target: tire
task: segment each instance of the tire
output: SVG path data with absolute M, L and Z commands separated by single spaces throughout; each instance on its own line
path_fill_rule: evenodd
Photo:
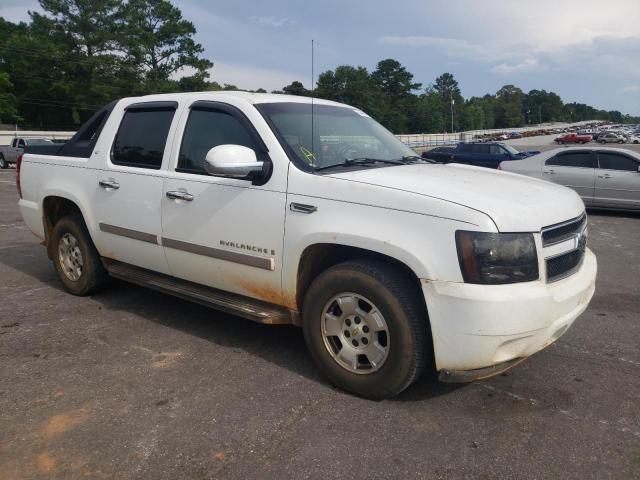
M 324 271 L 312 282 L 304 297 L 302 313 L 304 338 L 312 357 L 324 375 L 335 385 L 347 391 L 366 398 L 377 399 L 390 398 L 401 392 L 420 376 L 426 366 L 433 364 L 433 348 L 424 303 L 420 297 L 421 292 L 414 282 L 398 269 L 383 262 L 372 260 L 355 260 L 339 264 Z M 355 358 L 355 364 L 341 359 L 343 352 L 347 357 Z M 336 322 L 327 322 L 325 312 L 330 312 Z M 329 323 L 338 327 L 332 330 L 338 334 L 331 337 Z M 357 356 L 348 354 L 353 351 L 361 353 Z M 382 323 L 387 329 L 379 329 Z M 344 309 L 340 309 L 340 301 Z
M 618 142 L 619 144 L 623 144 L 625 142 L 623 140 L 619 140 Z
M 51 235 L 53 263 L 59 278 L 68 292 L 78 296 L 85 296 L 95 292 L 107 282 L 108 275 L 101 262 L 100 257 L 91 239 L 82 217 L 78 215 L 72 215 L 61 218 L 55 225 Z
M 3 154 L 0 154 L 0 169 L 5 169 L 9 168 L 9 162 L 7 162 Z

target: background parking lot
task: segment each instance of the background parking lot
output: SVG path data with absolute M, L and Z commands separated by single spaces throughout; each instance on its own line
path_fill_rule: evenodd
M 105 292 L 81 299 L 64 293 L 44 249 L 19 219 L 13 170 L 2 170 L 0 182 L 0 478 L 238 478 L 640 478 L 640 293 L 640 214 L 590 212 L 589 243 L 600 261 L 596 294 L 588 309 L 562 339 L 502 376 L 468 385 L 447 385 L 421 380 L 394 400 L 375 402 L 355 398 L 328 385 L 311 362 L 299 328 L 260 325 L 116 280 Z

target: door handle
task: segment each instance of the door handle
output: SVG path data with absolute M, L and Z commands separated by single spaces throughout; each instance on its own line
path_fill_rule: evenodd
M 105 189 L 111 189 L 116 190 L 120 188 L 120 185 L 116 181 L 112 179 L 107 179 L 109 180 L 101 180 L 98 182 L 100 187 L 101 187 Z
M 193 195 L 187 192 L 183 191 L 167 191 L 166 193 L 166 197 L 173 200 L 178 200 L 189 201 L 187 202 L 193 201 L 194 197 Z
M 611 175 L 609 174 L 602 174 L 604 175 L 599 175 L 598 178 L 607 179 L 611 178 Z
M 291 203 L 290 204 L 290 211 L 308 214 L 314 213 L 316 210 L 317 212 L 317 207 L 313 205 L 302 204 L 293 202 Z
M 547 169 L 549 170 L 544 170 L 543 173 L 548 174 L 555 174 L 555 171 L 552 169 Z

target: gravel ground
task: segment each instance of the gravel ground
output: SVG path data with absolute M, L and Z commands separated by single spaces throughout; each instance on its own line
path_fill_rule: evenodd
M 119 281 L 100 294 L 80 299 L 63 292 L 43 248 L 20 221 L 12 171 L 0 171 L 0 479 L 101 478 L 195 479 L 370 478 L 504 478 L 623 479 L 640 478 L 640 296 L 637 289 L 640 276 L 640 214 L 591 213 L 589 242 L 599 259 L 597 290 L 590 307 L 561 339 L 508 373 L 488 380 L 465 385 L 447 385 L 421 380 L 394 400 L 375 402 L 355 398 L 331 387 L 318 373 L 306 351 L 300 329 L 260 325 Z

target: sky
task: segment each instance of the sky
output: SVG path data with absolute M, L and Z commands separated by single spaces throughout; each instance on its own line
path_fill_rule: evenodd
M 494 93 L 504 84 L 513 84 L 527 91 L 536 88 L 558 93 L 565 102 L 575 101 L 599 108 L 640 116 L 640 0 L 349 0 L 295 1 L 291 0 L 245 1 L 172 0 L 197 28 L 196 40 L 203 45 L 206 57 L 214 62 L 210 79 L 248 89 L 279 89 L 297 79 L 309 87 L 311 83 L 311 39 L 315 45 L 315 74 L 342 65 L 364 66 L 372 71 L 379 60 L 393 58 L 399 60 L 425 88 L 441 73 L 451 72 L 458 81 L 464 97 Z M 11 21 L 28 20 L 28 10 L 40 10 L 36 0 L 0 0 L 0 16 Z

